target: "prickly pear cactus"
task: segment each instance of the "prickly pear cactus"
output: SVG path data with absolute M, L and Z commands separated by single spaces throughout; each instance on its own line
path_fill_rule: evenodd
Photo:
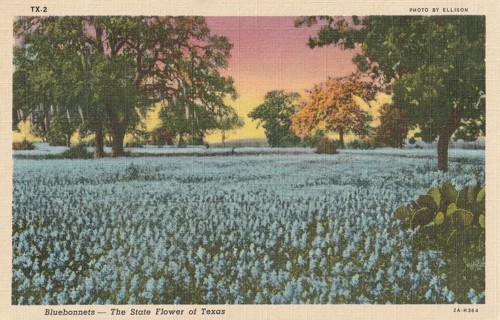
M 427 194 L 422 195 L 408 206 L 397 208 L 393 215 L 398 219 L 409 223 L 412 228 L 423 227 L 432 223 L 437 226 L 451 224 L 458 228 L 485 228 L 485 187 L 477 186 L 467 186 L 459 191 L 448 181 L 440 187 L 434 187 L 429 190 Z
M 394 213 L 394 217 L 404 222 L 404 226 L 417 230 L 411 240 L 414 252 L 433 250 L 439 253 L 445 263 L 443 269 L 449 282 L 454 284 L 449 287 L 456 292 L 461 292 L 463 288 L 478 286 L 482 291 L 485 286 L 485 186 L 468 186 L 458 190 L 449 182 L 445 182 L 442 186 L 431 188 L 427 193 L 420 196 L 409 204 L 396 209 Z

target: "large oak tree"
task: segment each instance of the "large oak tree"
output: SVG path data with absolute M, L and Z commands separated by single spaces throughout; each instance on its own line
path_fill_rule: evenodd
M 226 38 L 211 34 L 204 17 L 91 17 L 26 17 L 17 19 L 15 23 L 15 36 L 22 41 L 22 47 L 35 52 L 32 57 L 37 63 L 43 59 L 57 61 L 56 57 L 67 56 L 79 57 L 82 63 L 80 77 L 85 88 L 81 96 L 84 112 L 92 124 L 88 127 L 95 131 L 97 150 L 102 148 L 103 126 L 107 127 L 113 139 L 112 156 L 123 155 L 123 138 L 128 129 L 133 128 L 138 120 L 138 113 L 143 113 L 155 103 L 164 102 L 168 106 L 182 99 L 189 100 L 186 109 L 194 105 L 203 107 L 207 113 L 223 113 L 232 108 L 224 102 L 227 97 L 235 98 L 236 94 L 232 78 L 221 75 L 220 68 L 226 68 L 232 46 Z M 81 92 L 74 88 L 69 88 L 69 92 Z M 98 152 L 95 156 L 100 156 L 103 152 Z

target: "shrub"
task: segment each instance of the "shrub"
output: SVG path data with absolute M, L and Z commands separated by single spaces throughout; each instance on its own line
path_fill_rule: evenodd
M 36 148 L 34 144 L 31 142 L 25 139 L 23 141 L 19 142 L 13 142 L 13 150 L 33 150 Z
M 51 132 L 50 134 L 49 132 L 48 138 L 47 140 L 50 146 L 67 146 L 67 144 L 66 137 L 60 134 Z
M 116 176 L 116 180 L 119 181 L 131 181 L 138 180 L 140 176 L 139 173 L 139 167 L 133 164 L 130 164 L 125 170 L 123 173 L 117 173 Z
M 325 137 L 320 139 L 316 145 L 316 153 L 321 154 L 334 154 L 338 153 L 334 142 L 327 138 Z
M 346 148 L 349 149 L 373 149 L 381 147 L 381 145 L 371 140 L 367 140 L 366 139 L 362 140 L 354 140 L 346 144 Z
M 88 159 L 93 158 L 93 153 L 88 151 L 84 144 L 79 144 L 77 145 L 72 147 L 61 154 L 60 157 L 64 159 Z
M 433 250 L 442 252 L 449 278 L 447 282 L 450 290 L 462 296 L 457 296 L 457 301 L 467 301 L 466 293 L 469 288 L 477 288 L 479 292 L 484 291 L 485 287 L 485 187 L 477 186 L 467 186 L 459 191 L 450 182 L 446 182 L 440 187 L 434 187 L 407 206 L 400 207 L 394 213 L 395 217 L 418 231 L 412 241 L 414 249 L 421 251 Z

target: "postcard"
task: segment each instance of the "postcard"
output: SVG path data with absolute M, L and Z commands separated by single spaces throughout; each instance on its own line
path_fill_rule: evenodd
M 20 2 L 4 4 L 1 16 L 2 113 L 2 260 L 0 282 L 0 319 L 440 319 L 444 318 L 499 319 L 497 206 L 498 116 L 498 5 L 493 1 L 419 1 L 398 3 L 321 1 L 188 1 L 102 2 L 91 0 L 74 2 L 52 1 L 36 3 Z

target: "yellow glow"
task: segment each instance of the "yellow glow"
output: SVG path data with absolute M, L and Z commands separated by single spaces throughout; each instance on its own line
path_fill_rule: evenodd
M 26 120 L 28 121 L 23 121 L 19 122 L 17 126 L 19 130 L 20 131 L 13 131 L 13 141 L 16 142 L 20 142 L 24 140 L 25 139 L 34 142 L 41 142 L 41 139 L 31 134 L 31 126 L 30 121 Z
M 257 122 L 252 121 L 247 115 L 256 107 L 263 102 L 263 97 L 247 95 L 233 102 L 232 105 L 245 122 L 245 124 L 242 128 L 228 132 L 226 135 L 226 140 L 252 139 L 266 139 L 263 127 L 257 128 Z M 377 126 L 380 124 L 379 115 L 379 110 L 380 106 L 386 103 L 391 103 L 391 96 L 386 94 L 378 94 L 375 100 L 368 103 L 359 98 L 355 98 L 360 107 L 369 112 L 375 118 L 371 126 Z M 151 131 L 157 128 L 162 124 L 159 118 L 159 112 L 161 109 L 161 104 L 157 104 L 146 116 L 141 119 L 145 126 L 147 131 Z M 42 140 L 34 136 L 30 133 L 30 125 L 29 121 L 18 123 L 19 132 L 13 132 L 13 141 L 21 141 L 26 138 L 31 141 L 39 142 Z M 218 130 L 206 136 L 207 143 L 215 143 L 221 141 L 221 135 Z M 71 144 L 76 144 L 81 140 L 77 131 L 71 139 Z M 345 141 L 348 142 L 357 138 L 352 135 L 345 135 Z M 134 138 L 128 133 L 125 138 L 125 143 L 129 142 Z M 91 135 L 82 140 L 86 141 L 92 139 L 94 135 Z M 336 138 L 337 134 L 330 134 L 331 138 Z M 409 136 L 412 136 L 414 132 L 412 131 Z
M 148 131 L 152 131 L 157 128 L 161 125 L 161 121 L 159 117 L 159 113 L 162 107 L 162 103 L 157 103 L 151 111 L 149 111 L 145 118 L 141 117 L 141 119 L 146 125 L 146 130 Z

